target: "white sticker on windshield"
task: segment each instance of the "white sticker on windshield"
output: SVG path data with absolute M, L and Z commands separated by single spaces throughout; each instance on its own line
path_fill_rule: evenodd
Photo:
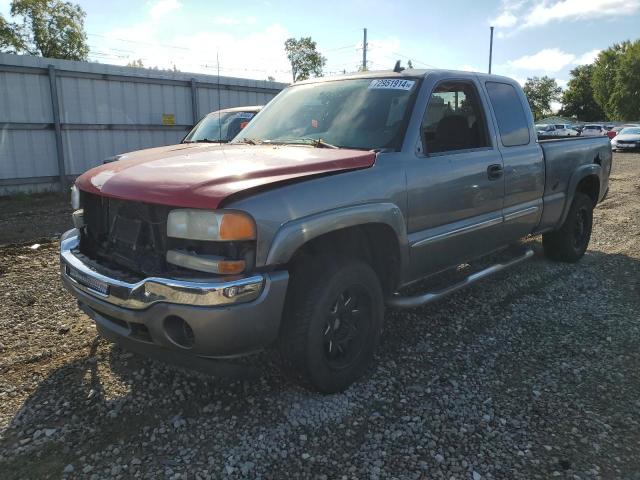
M 407 90 L 407 91 L 412 89 L 415 83 L 415 80 L 391 79 L 376 79 L 371 82 L 368 88 L 371 89 L 390 89 Z
M 248 119 L 252 118 L 255 114 L 252 112 L 238 112 L 235 117 L 238 118 Z

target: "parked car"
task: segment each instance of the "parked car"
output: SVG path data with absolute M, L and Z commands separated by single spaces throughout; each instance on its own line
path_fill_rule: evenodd
M 627 127 L 622 129 L 615 138 L 611 140 L 612 149 L 615 151 L 619 151 L 636 149 L 640 149 L 640 126 L 636 127 Z
M 622 125 L 616 126 L 607 132 L 608 137 L 611 139 L 615 138 L 616 135 L 623 129 L 629 127 L 640 127 L 640 125 L 636 124 L 624 124 L 626 125 Z
M 230 143 L 178 150 L 167 150 L 94 168 L 78 178 L 72 192 L 74 226 L 60 238 L 61 279 L 86 314 L 95 320 L 100 335 L 135 351 L 196 368 L 215 359 L 245 355 L 272 346 L 278 349 L 286 364 L 305 385 L 323 392 L 343 391 L 366 371 L 381 339 L 385 307 L 410 308 L 421 306 L 531 257 L 533 251 L 517 242 L 528 235 L 540 233 L 547 258 L 573 263 L 583 256 L 590 240 L 594 207 L 606 195 L 612 158 L 610 141 L 603 137 L 538 142 L 527 100 L 518 82 L 505 77 L 477 73 L 415 70 L 366 72 L 334 78 L 318 78 L 288 86 Z M 439 290 L 406 294 L 405 286 L 502 249 L 503 259 Z
M 579 135 L 578 131 L 574 129 L 572 125 L 568 124 L 556 124 L 554 125 L 555 129 L 555 133 L 557 136 L 566 137 L 577 136 Z
M 584 126 L 580 136 L 607 136 L 607 131 L 602 125 L 590 124 Z
M 535 126 L 538 137 L 552 136 L 556 136 L 556 129 L 555 125 L 551 124 L 536 124 Z
M 180 144 L 146 149 L 125 154 L 121 154 L 106 158 L 102 163 L 109 163 L 126 158 L 130 158 L 179 150 L 184 150 L 184 144 L 201 143 L 226 143 L 233 139 L 253 118 L 264 106 L 245 106 L 243 107 L 235 107 L 212 112 L 201 119 L 182 140 Z

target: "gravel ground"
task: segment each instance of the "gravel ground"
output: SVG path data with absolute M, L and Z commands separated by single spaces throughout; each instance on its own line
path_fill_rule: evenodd
M 269 354 L 258 357 L 262 374 L 252 379 L 215 378 L 170 367 L 132 355 L 97 338 L 93 323 L 76 309 L 74 301 L 59 285 L 56 243 L 44 243 L 36 250 L 25 244 L 0 247 L 0 404 L 0 476 L 4 478 L 212 478 L 224 477 L 395 478 L 571 478 L 640 478 L 640 297 L 640 154 L 615 155 L 609 198 L 595 211 L 595 228 L 590 249 L 582 261 L 574 265 L 552 263 L 543 258 L 539 238 L 530 241 L 537 253 L 533 260 L 432 305 L 409 312 L 387 311 L 385 335 L 376 364 L 367 377 L 342 394 L 323 397 L 297 387 L 280 374 Z M 54 235 L 56 228 L 38 229 L 36 237 Z

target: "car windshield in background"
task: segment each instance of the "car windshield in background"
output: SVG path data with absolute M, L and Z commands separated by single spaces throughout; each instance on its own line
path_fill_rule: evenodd
M 620 135 L 627 134 L 631 134 L 640 135 L 640 128 L 632 127 L 631 128 L 627 127 L 628 128 L 623 128 L 619 133 Z
M 233 139 L 248 123 L 255 115 L 256 112 L 215 112 L 208 115 L 199 122 L 184 139 L 182 143 L 207 142 L 220 142 L 224 143 Z
M 600 130 L 603 128 L 599 126 L 590 125 L 588 125 L 583 128 L 586 130 Z
M 297 144 L 310 144 L 318 147 L 327 146 L 362 149 L 398 148 L 403 138 L 407 116 L 420 82 L 416 79 L 369 79 L 331 81 L 291 86 L 282 92 L 263 111 L 260 116 L 235 138 L 233 142 Z

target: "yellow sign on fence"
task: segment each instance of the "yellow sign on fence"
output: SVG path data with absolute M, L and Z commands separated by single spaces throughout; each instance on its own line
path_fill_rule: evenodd
M 162 124 L 165 125 L 175 125 L 176 123 L 175 118 L 175 114 L 162 114 Z

